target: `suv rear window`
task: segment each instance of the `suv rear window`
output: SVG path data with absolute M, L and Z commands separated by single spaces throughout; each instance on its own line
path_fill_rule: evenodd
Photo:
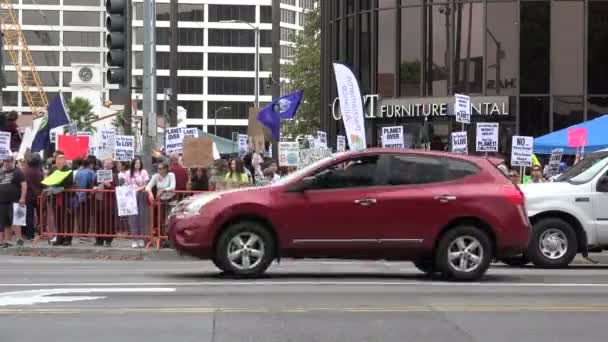
M 440 157 L 423 156 L 411 154 L 404 154 L 402 155 L 395 155 L 391 156 L 390 169 L 388 184 L 393 185 L 410 185 L 440 182 L 444 181 L 444 166 Z
M 446 181 L 456 180 L 479 173 L 481 169 L 473 163 L 467 161 L 451 158 L 445 158 L 447 171 L 445 177 Z

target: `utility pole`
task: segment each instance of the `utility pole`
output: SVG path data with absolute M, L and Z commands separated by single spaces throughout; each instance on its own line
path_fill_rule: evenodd
M 4 73 L 4 62 L 3 58 L 4 50 L 4 33 L 0 31 L 0 112 L 4 111 L 3 110 L 3 89 L 6 85 L 6 83 Z
M 133 124 L 132 111 L 132 69 L 133 61 L 132 46 L 133 48 L 132 39 L 133 32 L 132 29 L 132 12 L 133 14 L 132 0 L 126 0 L 126 6 L 125 10 L 126 18 L 126 42 L 127 56 L 125 72 L 126 74 L 126 86 L 127 100 L 124 106 L 124 129 L 125 135 L 131 135 L 133 132 L 132 128 Z
M 271 86 L 271 92 L 273 100 L 280 96 L 280 23 L 281 19 L 280 6 L 280 0 L 272 0 L 272 61 Z M 272 141 L 272 157 L 276 162 L 278 159 L 278 142 L 273 140 Z
M 155 21 L 156 13 L 155 0 L 144 0 L 144 46 L 143 57 L 144 63 L 143 76 L 143 123 L 144 121 L 142 136 L 142 156 L 145 168 L 151 171 L 152 165 L 151 155 L 156 142 L 157 131 L 156 108 L 156 68 L 155 55 L 156 51 L 155 38 Z
M 169 107 L 168 111 L 169 119 L 169 124 L 164 123 L 166 127 L 177 127 L 177 105 L 178 81 L 177 77 L 178 67 L 178 0 L 170 0 L 170 29 L 171 33 L 170 42 L 170 53 L 169 57 L 170 61 L 170 89 L 172 89 L 169 99 Z

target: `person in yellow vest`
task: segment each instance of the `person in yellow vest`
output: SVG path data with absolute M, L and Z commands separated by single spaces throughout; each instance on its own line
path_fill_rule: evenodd
M 68 197 L 72 194 L 62 192 L 73 185 L 73 174 L 72 170 L 67 164 L 65 154 L 61 151 L 55 151 L 55 167 L 50 172 L 48 176 L 42 181 L 42 185 L 47 188 L 43 193 L 46 195 L 50 195 L 47 200 L 48 206 L 47 208 L 53 212 L 55 223 L 55 228 L 59 236 L 54 237 L 50 242 L 54 245 L 71 245 L 72 236 L 64 235 L 73 233 L 73 220 L 69 212 L 70 201 Z

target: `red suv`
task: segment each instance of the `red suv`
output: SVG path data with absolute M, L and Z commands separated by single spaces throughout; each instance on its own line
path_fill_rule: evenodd
M 187 254 L 210 260 L 221 270 L 240 276 L 258 276 L 264 272 L 273 260 L 280 257 L 409 260 L 426 273 L 438 272 L 453 280 L 474 280 L 484 275 L 492 260 L 520 254 L 526 249 L 529 237 L 529 222 L 525 211 L 523 194 L 497 167 L 499 160 L 438 152 L 380 149 L 372 149 L 361 152 L 351 152 L 332 155 L 288 176 L 271 186 L 197 195 L 182 201 L 172 212 L 170 220 L 170 238 L 177 249 Z

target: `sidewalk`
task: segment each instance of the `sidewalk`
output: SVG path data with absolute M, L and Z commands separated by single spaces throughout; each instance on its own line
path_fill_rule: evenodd
M 0 256 L 5 255 L 23 256 L 60 257 L 92 259 L 125 260 L 171 260 L 190 259 L 189 257 L 183 256 L 178 256 L 174 249 L 164 248 L 158 250 L 153 246 L 147 249 L 131 248 L 131 239 L 115 239 L 112 243 L 111 247 L 98 246 L 94 246 L 95 238 L 89 238 L 83 239 L 74 237 L 71 246 L 51 246 L 46 239 L 38 241 L 36 248 L 32 248 L 32 241 L 25 241 L 24 246 L 19 247 L 12 241 L 13 247 L 5 248 L 0 248 Z

